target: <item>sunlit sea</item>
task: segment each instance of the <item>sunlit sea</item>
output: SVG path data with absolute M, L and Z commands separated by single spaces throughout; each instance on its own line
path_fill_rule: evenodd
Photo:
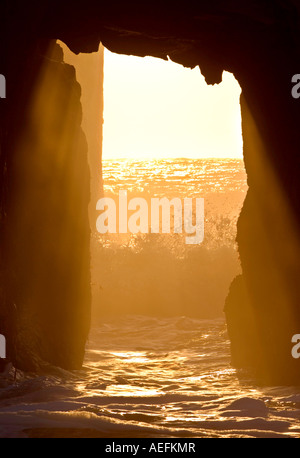
M 106 234 L 102 235 L 94 231 L 93 238 L 92 278 L 95 316 L 111 313 L 163 316 L 185 315 L 197 318 L 214 318 L 223 316 L 224 303 L 231 281 L 240 271 L 239 259 L 236 245 L 236 224 L 247 190 L 247 178 L 242 160 L 232 159 L 183 159 L 149 160 L 124 160 L 103 161 L 104 193 L 106 197 L 113 197 L 118 202 L 119 190 L 128 191 L 128 200 L 132 197 L 144 197 L 150 209 L 150 199 L 154 197 L 178 198 L 183 202 L 183 198 L 204 198 L 204 241 L 200 244 L 190 245 L 186 243 L 185 235 L 172 232 L 168 234 Z
M 17 372 L 14 382 L 15 371 L 11 368 L 1 378 L 0 403 L 0 437 L 74 437 L 148 437 L 152 438 L 201 437 L 217 438 L 232 437 L 300 437 L 300 389 L 280 387 L 259 387 L 244 374 L 237 373 L 230 364 L 230 352 L 225 323 L 222 319 L 210 320 L 200 320 L 183 317 L 159 319 L 136 315 L 110 318 L 92 330 L 87 348 L 85 364 L 82 370 L 70 373 L 57 368 L 53 370 L 53 374 L 35 377 Z
M 230 363 L 230 344 L 221 310 L 212 318 L 205 317 L 217 296 L 208 293 L 209 287 L 214 291 L 219 287 L 205 276 L 206 293 L 198 297 L 197 308 L 205 311 L 206 315 L 190 313 L 186 304 L 170 313 L 145 313 L 140 295 L 140 312 L 130 313 L 122 306 L 117 313 L 95 314 L 86 348 L 86 357 L 81 371 L 69 372 L 53 367 L 48 374 L 36 376 L 22 373 L 9 366 L 0 377 L 0 437 L 126 437 L 170 438 L 281 437 L 300 437 L 300 387 L 259 387 L 246 372 L 237 372 Z M 128 163 L 121 161 L 104 163 L 105 192 L 116 193 L 122 176 L 127 190 L 132 185 L 133 191 L 148 192 L 166 196 L 172 192 L 191 197 L 199 195 L 207 199 L 213 228 L 213 217 L 221 213 L 228 222 L 221 225 L 219 235 L 212 229 L 207 231 L 206 256 L 201 252 L 201 262 L 207 262 L 210 251 L 215 256 L 219 249 L 235 250 L 233 218 L 237 218 L 247 187 L 242 161 L 206 161 L 178 160 L 161 162 L 149 168 L 142 162 Z M 103 280 L 104 272 L 94 267 L 94 281 L 104 292 L 109 282 L 109 275 Z M 102 293 L 94 297 L 93 308 L 100 308 L 109 297 Z M 118 275 L 113 278 L 113 283 L 118 289 L 119 266 L 110 264 L 110 275 L 116 270 Z M 123 292 L 109 299 L 125 303 L 124 283 Z M 192 259 L 180 252 L 181 263 Z M 126 241 L 126 254 L 133 245 Z M 225 258 L 223 253 L 213 268 Z M 151 187 L 147 189 L 151 174 Z M 123 248 L 122 244 L 112 252 Z M 200 293 L 204 286 L 200 281 Z M 226 236 L 221 233 L 226 227 Z M 125 282 L 131 283 L 128 275 Z M 179 301 L 185 301 L 183 294 Z
M 224 244 L 232 243 L 235 237 L 237 219 L 248 188 L 246 174 L 243 161 L 238 159 L 183 159 L 147 160 L 107 160 L 103 161 L 104 192 L 106 197 L 117 196 L 120 190 L 126 190 L 129 198 L 136 196 L 143 197 L 147 200 L 154 197 L 166 197 L 170 199 L 174 197 L 182 199 L 187 197 L 194 199 L 198 197 L 204 198 L 205 204 L 205 244 L 211 247 L 213 243 Z

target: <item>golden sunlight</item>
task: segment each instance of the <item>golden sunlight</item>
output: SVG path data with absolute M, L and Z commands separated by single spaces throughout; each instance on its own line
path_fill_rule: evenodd
M 89 1 L 72 3 L 33 2 L 33 9 L 23 2 L 3 2 L 0 55 L 0 406 L 0 438 L 100 438 L 99 454 L 130 453 L 133 457 L 158 453 L 201 453 L 200 438 L 300 438 L 300 203 L 299 196 L 300 94 L 299 90 L 300 14 L 294 0 L 185 2 L 176 7 L 174 2 Z M 103 46 L 121 53 L 162 56 L 166 59 L 112 53 Z M 171 57 L 182 64 L 200 63 L 194 70 L 171 61 Z
M 103 159 L 121 158 L 144 159 L 180 157 L 193 158 L 242 158 L 241 118 L 239 100 L 241 89 L 233 75 L 227 72 L 223 73 L 223 81 L 220 85 L 208 86 L 200 72 L 198 67 L 192 70 L 172 62 L 150 57 L 144 58 L 114 54 L 105 49 L 104 58 L 104 112 Z

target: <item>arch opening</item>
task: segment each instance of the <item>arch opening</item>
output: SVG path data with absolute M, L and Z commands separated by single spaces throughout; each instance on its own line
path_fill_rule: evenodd
M 120 189 L 128 191 L 128 198 L 142 198 L 147 202 L 150 222 L 151 198 L 180 199 L 182 203 L 185 198 L 203 198 L 205 207 L 204 242 L 192 246 L 186 245 L 186 239 L 177 233 L 167 234 L 153 234 L 150 227 L 146 233 L 130 234 L 99 235 L 95 230 L 92 253 L 93 315 L 98 321 L 102 316 L 133 313 L 144 315 L 179 316 L 183 315 L 201 318 L 222 318 L 225 300 L 231 281 L 240 271 L 236 243 L 236 222 L 247 190 L 246 177 L 242 156 L 241 122 L 239 101 L 240 89 L 232 75 L 225 73 L 221 86 L 207 86 L 198 69 L 190 70 L 176 64 L 153 58 L 138 58 L 113 54 L 106 50 L 104 55 L 104 86 L 103 171 L 104 194 L 117 200 Z
M 35 216 L 48 223 L 47 233 L 50 240 L 56 233 L 54 221 L 60 220 L 65 208 L 63 203 L 70 192 L 80 203 L 80 214 L 84 215 L 88 199 L 86 174 L 82 191 L 74 192 L 74 180 L 79 169 L 87 171 L 85 160 L 86 149 L 80 121 L 80 90 L 74 78 L 74 71 L 63 64 L 60 53 L 46 54 L 51 39 L 62 38 L 76 52 L 95 52 L 100 41 L 113 51 L 141 56 L 149 54 L 166 60 L 168 55 L 174 61 L 191 68 L 199 65 L 209 85 L 220 82 L 223 70 L 233 72 L 243 88 L 242 105 L 245 166 L 247 170 L 249 190 L 239 221 L 238 242 L 244 278 L 233 285 L 226 308 L 232 320 L 231 339 L 234 347 L 244 347 L 240 361 L 253 363 L 264 380 L 272 383 L 279 380 L 288 383 L 299 378 L 297 361 L 290 358 L 291 335 L 297 335 L 300 324 L 299 309 L 299 210 L 298 185 L 299 105 L 291 95 L 292 76 L 299 73 L 294 64 L 299 60 L 298 27 L 295 19 L 299 12 L 293 2 L 254 2 L 255 10 L 231 1 L 229 9 L 219 2 L 193 4 L 191 8 L 173 6 L 171 17 L 169 5 L 160 6 L 155 1 L 151 10 L 146 7 L 136 10 L 135 3 L 128 3 L 126 11 L 94 2 L 86 11 L 74 6 L 72 22 L 66 20 L 68 10 L 60 7 L 61 21 L 52 15 L 55 9 L 46 2 L 30 16 L 23 8 L 4 12 L 9 20 L 14 17 L 21 28 L 8 28 L 2 32 L 8 48 L 1 51 L 4 61 L 3 73 L 7 82 L 7 97 L 1 105 L 1 157 L 3 185 L 2 200 L 2 246 L 4 298 L 3 313 L 8 316 L 7 333 L 11 335 L 26 336 L 24 340 L 30 342 L 27 354 L 29 363 L 35 350 L 47 360 L 70 368 L 80 365 L 87 333 L 88 317 L 83 310 L 75 285 L 84 284 L 84 296 L 88 298 L 88 277 L 75 268 L 72 273 L 65 254 L 61 257 L 56 249 L 50 253 L 49 271 L 54 275 L 43 275 L 42 285 L 36 286 L 35 278 L 48 270 L 33 247 L 34 242 L 42 247 L 46 239 L 39 234 L 45 226 L 41 224 L 30 227 Z M 73 206 L 68 216 L 73 226 L 74 241 L 81 240 L 76 250 L 67 250 L 71 259 L 82 256 L 88 265 L 88 225 L 76 218 Z M 51 100 L 47 107 L 47 119 L 42 114 L 42 98 L 33 98 L 40 71 L 47 62 L 49 72 L 58 82 L 58 91 L 45 91 L 45 100 Z M 43 194 L 34 192 L 34 185 L 50 180 L 45 163 L 52 165 L 59 150 L 64 152 L 64 168 L 55 167 L 48 210 L 38 204 Z M 40 347 L 32 329 L 24 329 L 27 316 L 34 317 L 37 330 L 51 320 L 54 339 L 51 332 L 44 338 L 44 346 Z M 68 109 L 69 128 L 72 132 L 62 151 L 54 146 L 65 134 L 62 121 L 68 100 L 67 93 L 76 107 L 76 116 Z M 67 321 L 78 330 L 81 342 L 76 342 L 73 331 L 62 337 Z M 16 40 L 21 44 L 19 60 L 7 58 L 14 53 Z M 59 271 L 64 272 L 69 288 L 60 289 Z M 20 341 L 7 338 L 8 348 L 15 353 Z M 52 307 L 51 295 L 43 294 L 48 291 L 60 293 L 56 306 Z M 31 160 L 41 151 L 45 156 L 52 149 L 45 162 Z M 59 303 L 74 302 L 76 313 L 72 315 L 70 306 L 60 307 Z M 26 231 L 17 230 L 20 217 L 26 220 Z M 71 348 L 63 353 L 54 350 L 61 344 Z M 45 172 L 45 180 L 36 180 L 37 171 Z M 49 129 L 53 140 L 51 144 L 46 140 L 45 132 Z M 69 184 L 61 186 L 62 169 Z M 50 209 L 53 203 L 58 210 L 54 218 Z M 65 268 L 53 269 L 50 265 L 59 265 L 58 259 Z M 24 203 L 28 197 L 29 205 L 21 207 L 21 195 Z M 78 23 L 85 24 L 79 37 Z M 29 110 L 33 107 L 37 109 L 31 118 Z M 243 345 L 239 345 L 243 336 L 248 336 Z M 61 323 L 59 331 L 54 328 L 56 322 Z M 249 322 L 255 323 L 248 334 Z M 55 189 L 58 182 L 62 195 Z M 278 219 L 278 208 L 283 216 Z M 22 148 L 24 138 L 28 143 Z M 28 267 L 27 258 L 32 261 Z M 38 306 L 41 302 L 43 313 Z M 251 355 L 247 354 L 248 345 Z

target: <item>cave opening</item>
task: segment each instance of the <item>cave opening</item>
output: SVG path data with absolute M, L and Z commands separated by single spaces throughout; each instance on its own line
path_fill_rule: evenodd
M 241 271 L 236 242 L 237 221 L 247 190 L 247 182 L 242 151 L 241 118 L 239 97 L 241 90 L 233 75 L 225 71 L 221 85 L 208 86 L 198 68 L 190 70 L 169 61 L 113 54 L 104 49 L 104 64 L 102 178 L 102 196 L 117 203 L 120 192 L 128 191 L 128 205 L 131 199 L 144 199 L 150 210 L 152 198 L 166 199 L 204 198 L 204 242 L 187 246 L 183 233 L 176 233 L 172 213 L 170 233 L 130 233 L 129 226 L 122 232 L 100 234 L 96 229 L 100 210 L 94 214 L 91 225 L 92 326 L 85 361 L 101 367 L 103 359 L 111 375 L 105 394 L 113 396 L 151 396 L 159 394 L 159 386 L 171 387 L 166 389 L 189 392 L 203 384 L 199 375 L 199 354 L 209 360 L 214 343 L 224 348 L 220 358 L 220 374 L 230 359 L 224 316 L 224 306 L 231 282 Z M 190 364 L 191 371 L 180 389 L 179 381 L 183 374 L 181 361 L 188 363 L 198 360 L 197 364 Z M 134 213 L 128 211 L 128 217 Z
M 272 293 L 279 317 L 272 329 L 274 335 L 278 335 L 278 329 L 285 321 L 285 330 L 277 347 L 282 355 L 280 361 L 288 361 L 290 340 L 288 333 L 296 331 L 297 325 L 295 307 L 290 305 L 297 296 L 296 285 L 292 285 L 291 292 L 287 290 L 292 282 L 293 276 L 283 281 L 279 278 L 282 270 L 290 272 L 289 264 L 297 265 L 297 249 L 292 253 L 291 247 L 298 245 L 293 223 L 288 216 L 282 220 L 282 226 L 273 225 L 272 238 L 267 234 L 270 221 L 276 221 L 276 207 L 271 203 L 270 195 L 275 189 L 275 195 L 280 197 L 281 207 L 289 211 L 280 180 L 285 180 L 287 163 L 281 164 L 278 160 L 273 160 L 284 140 L 280 137 L 277 144 L 272 138 L 274 127 L 278 122 L 275 109 L 266 116 L 266 102 L 272 105 L 281 101 L 273 96 L 277 92 L 275 86 L 268 86 L 266 79 L 267 73 L 264 60 L 259 62 L 259 78 L 238 65 L 218 66 L 218 63 L 204 58 L 204 63 L 201 68 L 207 82 L 214 84 L 220 82 L 222 68 L 226 68 L 236 75 L 243 89 L 241 96 L 241 107 L 243 123 L 243 147 L 249 187 L 246 201 L 240 216 L 238 234 L 239 253 L 242 262 L 243 276 L 238 276 L 232 284 L 226 302 L 226 320 L 229 326 L 233 358 L 236 365 L 244 365 L 249 360 L 251 365 L 258 367 L 260 372 L 267 373 L 280 366 L 269 352 L 272 333 L 265 335 L 264 330 L 268 323 L 268 316 L 261 314 L 261 309 L 270 303 L 267 296 L 276 284 L 279 294 Z M 108 306 L 101 309 L 100 316 L 112 310 L 111 303 L 116 304 L 122 314 L 126 311 L 125 303 L 131 306 L 131 312 L 141 312 L 141 301 L 134 302 L 131 297 L 138 297 L 133 294 L 125 302 L 128 282 L 124 279 L 124 272 L 129 273 L 128 263 L 123 263 L 120 275 L 115 276 L 118 283 L 121 278 L 120 288 L 115 287 L 116 283 L 110 284 L 112 293 L 119 292 L 118 300 L 102 301 L 107 288 L 101 284 L 97 284 L 99 300 Z M 95 227 L 96 214 L 95 185 L 98 193 L 103 185 L 100 172 L 102 165 L 98 154 L 97 167 L 90 166 L 92 186 L 91 191 L 90 215 L 91 227 Z M 97 125 L 92 131 L 94 151 L 100 151 L 97 144 L 102 136 L 102 125 L 101 94 L 89 90 L 89 98 L 98 115 L 89 117 L 96 120 Z M 155 290 L 157 283 L 151 282 L 141 298 L 149 300 L 148 312 L 154 303 L 158 312 L 163 310 L 162 303 L 155 299 L 160 295 Z M 175 266 L 173 262 L 163 266 L 161 256 L 147 278 L 153 277 L 153 272 L 160 272 L 157 265 L 163 270 L 160 279 Z M 292 236 L 283 246 L 278 242 L 278 238 L 287 229 Z M 129 284 L 142 285 L 147 276 L 141 278 L 132 274 Z M 253 297 L 249 296 L 244 279 L 244 275 L 251 280 Z M 277 252 L 276 256 L 283 261 L 279 270 L 277 261 L 273 262 L 273 252 Z M 190 304 L 175 293 L 175 303 Z M 172 297 L 173 287 L 164 289 L 167 293 L 167 300 Z M 119 271 L 109 260 L 106 264 L 111 266 L 109 273 Z M 265 354 L 257 361 L 257 353 L 264 347 Z M 197 305 L 192 311 L 199 310 L 199 300 L 195 294 Z M 81 104 L 84 100 L 84 92 L 81 84 Z M 207 302 L 209 308 L 215 298 L 212 294 L 212 300 Z M 79 308 L 84 314 L 84 301 Z M 95 67 L 92 63 L 90 67 L 95 75 Z M 184 283 L 188 284 L 190 279 L 188 274 Z M 86 111 L 83 105 L 83 124 Z M 91 138 L 88 133 L 86 137 L 88 144 Z M 218 290 L 216 286 L 212 291 L 215 295 Z M 88 81 L 89 88 L 96 87 Z M 296 370 L 296 366 L 292 360 L 291 366 Z M 111 259 L 119 259 L 111 253 Z M 178 287 L 183 277 L 179 276 Z M 139 275 L 141 268 L 135 269 Z M 278 137 L 281 131 L 278 124 Z M 273 282 L 274 277 L 281 281 Z M 205 287 L 210 283 L 204 280 Z M 291 147 L 295 136 L 293 132 Z M 229 270 L 225 264 L 224 272 Z M 176 313 L 182 314 L 178 307 Z M 107 273 L 109 282 L 112 277 Z M 228 290 L 229 281 L 224 289 Z M 221 232 L 225 228 L 220 224 Z M 225 294 L 221 302 L 223 307 Z M 184 314 L 189 311 L 184 307 Z M 95 287 L 92 292 L 95 298 Z M 161 107 L 161 100 L 157 105 Z M 199 282 L 199 275 L 195 282 Z M 170 303 L 174 309 L 172 299 Z M 284 264 L 287 268 L 281 269 Z M 86 325 L 85 332 L 89 329 Z
M 299 8 L 296 0 L 209 1 L 180 3 L 168 2 L 118 2 L 76 2 L 72 5 L 46 1 L 30 7 L 17 2 L 3 8 L 0 87 L 1 239 L 0 335 L 4 359 L 0 358 L 2 410 L 4 435 L 103 435 L 129 437 L 135 432 L 141 436 L 246 436 L 294 436 L 298 434 L 293 401 L 299 397 L 300 258 L 299 103 L 292 88 L 299 71 Z M 220 90 L 222 76 L 234 75 L 240 84 L 244 161 L 247 174 L 246 196 L 236 227 L 224 212 L 241 191 L 237 181 L 246 179 L 243 161 L 239 173 L 235 158 L 205 157 L 209 147 L 222 135 L 214 130 L 201 158 L 182 153 L 192 136 L 183 145 L 175 135 L 183 133 L 183 121 L 177 116 L 179 99 L 193 86 L 189 83 L 180 86 L 169 104 L 178 123 L 169 134 L 164 122 L 172 117 L 166 111 L 163 122 L 158 120 L 167 105 L 162 96 L 156 103 L 155 128 L 142 136 L 150 157 L 138 145 L 134 158 L 130 156 L 137 128 L 127 151 L 123 140 L 130 130 L 125 126 L 133 100 L 114 107 L 114 118 L 125 108 L 121 125 L 112 124 L 112 139 L 121 140 L 122 158 L 105 153 L 109 136 L 105 132 L 102 163 L 103 103 L 104 52 L 99 43 L 120 55 L 151 56 L 192 68 L 199 66 L 212 92 Z M 96 231 L 100 196 L 113 194 L 124 186 L 139 193 L 136 198 L 152 197 L 152 192 L 173 193 L 175 198 L 190 196 L 196 189 L 209 210 L 211 195 L 218 196 L 219 206 L 211 204 L 211 221 L 205 220 L 205 242 L 191 247 L 182 242 L 181 233 L 131 235 L 121 243 L 100 237 Z M 165 155 L 171 138 L 179 152 L 168 157 L 155 156 L 153 140 L 162 125 L 163 151 Z M 206 126 L 211 113 L 207 108 L 204 115 L 194 116 L 186 125 Z M 55 42 L 59 37 L 75 52 L 69 62 Z M 224 299 L 220 294 L 220 284 L 225 297 L 225 320 L 212 316 L 212 310 L 223 316 Z M 228 259 L 234 259 L 237 275 L 228 287 L 233 274 Z M 115 71 L 113 76 L 124 81 L 125 69 Z M 138 110 L 139 131 L 147 124 Z M 25 403 L 30 414 L 25 425 L 23 412 Z M 199 107 L 203 104 L 194 94 L 192 102 Z M 237 232 L 238 255 L 232 239 Z M 174 79 L 169 77 L 166 92 L 171 88 Z M 284 419 L 284 429 L 273 419 Z M 206 246 L 215 239 L 218 247 Z M 230 240 L 230 246 L 224 246 L 224 238 Z M 223 116 L 223 127 L 230 116 Z
M 186 245 L 184 237 L 173 230 L 174 214 L 171 215 L 171 233 L 140 233 L 99 234 L 96 229 L 96 223 L 99 212 L 94 213 L 91 225 L 92 324 L 101 321 L 103 317 L 133 314 L 151 316 L 184 316 L 200 318 L 222 318 L 225 301 L 231 281 L 241 272 L 235 239 L 237 219 L 247 191 L 246 174 L 243 161 L 240 107 L 239 103 L 240 87 L 232 74 L 224 72 L 221 85 L 208 86 L 198 68 L 191 70 L 172 62 L 150 57 L 143 58 L 114 54 L 104 48 L 104 85 L 103 100 L 104 112 L 102 160 L 102 176 L 103 196 L 116 200 L 121 189 L 128 191 L 128 201 L 132 198 L 145 199 L 150 212 L 152 198 L 180 199 L 183 203 L 185 198 L 204 199 L 204 242 L 190 246 Z

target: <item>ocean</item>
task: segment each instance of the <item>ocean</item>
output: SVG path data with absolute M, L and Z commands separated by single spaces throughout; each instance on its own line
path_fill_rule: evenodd
M 102 236 L 93 231 L 92 246 L 93 319 L 82 370 L 70 372 L 54 367 L 49 373 L 42 375 L 26 374 L 9 366 L 0 377 L 0 437 L 43 437 L 164 438 L 247 438 L 300 437 L 300 387 L 259 387 L 246 371 L 237 371 L 230 363 L 230 346 L 223 311 L 224 301 L 230 282 L 240 269 L 235 239 L 236 223 L 247 189 L 247 182 L 242 160 L 198 160 L 176 159 L 159 161 L 104 161 L 103 171 L 106 196 L 116 195 L 119 189 L 125 189 L 136 195 L 153 196 L 203 197 L 205 201 L 205 239 L 200 246 L 186 246 L 179 234 L 159 234 L 155 237 L 131 235 L 125 236 Z
M 242 160 L 230 159 L 174 159 L 143 161 L 123 160 L 103 161 L 104 196 L 118 200 L 119 191 L 127 190 L 128 200 L 134 197 L 142 197 L 150 204 L 150 198 L 186 199 L 204 198 L 204 239 L 202 243 L 191 245 L 186 244 L 185 234 L 172 233 L 146 234 L 100 234 L 94 231 L 92 241 L 92 254 L 93 314 L 94 318 L 109 314 L 136 314 L 174 316 L 186 315 L 191 317 L 208 319 L 222 317 L 225 298 L 232 279 L 241 272 L 236 243 L 236 224 L 247 190 L 247 178 Z

